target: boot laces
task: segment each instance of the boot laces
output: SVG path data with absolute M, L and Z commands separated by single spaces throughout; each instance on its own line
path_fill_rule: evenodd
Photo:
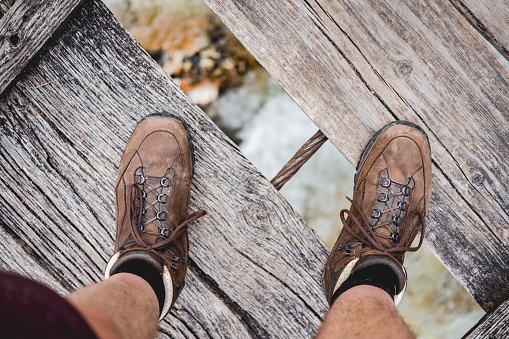
M 340 213 L 340 218 L 345 229 L 353 238 L 344 244 L 340 245 L 337 250 L 345 248 L 347 256 L 356 255 L 374 249 L 393 255 L 401 255 L 408 251 L 413 252 L 417 251 L 421 246 L 424 240 L 425 224 L 425 220 L 420 212 L 416 211 L 406 216 L 404 224 L 400 225 L 402 217 L 402 213 L 406 211 L 412 190 L 409 186 L 396 183 L 387 178 L 381 177 L 379 186 L 385 188 L 386 192 L 379 193 L 376 201 L 383 204 L 384 208 L 377 209 L 373 209 L 369 217 L 376 220 L 375 223 L 369 221 L 363 213 L 360 205 L 348 197 L 346 198 L 352 203 L 351 210 L 343 209 Z M 400 246 L 400 244 L 407 244 L 410 239 L 415 233 L 410 229 L 416 215 L 418 218 L 418 226 L 420 223 L 420 238 L 419 243 L 416 247 Z M 389 230 L 390 237 L 383 234 L 382 229 Z M 355 225 L 360 231 L 360 233 L 354 230 Z M 385 216 L 386 212 L 390 214 L 389 217 Z M 394 245 L 387 247 L 386 243 Z M 380 220 L 386 220 L 382 222 L 377 222 Z M 383 244 L 380 240 L 385 240 Z M 361 216 L 360 220 L 357 215 Z
M 174 241 L 184 234 L 188 229 L 190 223 L 200 218 L 207 213 L 203 210 L 199 210 L 190 214 L 182 223 L 173 230 L 170 227 L 168 223 L 168 213 L 157 208 L 168 203 L 169 194 L 164 194 L 171 192 L 172 186 L 172 178 L 166 177 L 146 177 L 142 175 L 136 175 L 136 183 L 129 186 L 126 196 L 127 213 L 127 217 L 130 221 L 131 235 L 121 248 L 126 249 L 137 245 L 137 246 L 162 258 L 172 269 L 177 270 L 176 263 L 180 260 L 186 265 L 186 256 L 180 253 L 174 245 Z M 151 235 L 156 237 L 154 242 L 147 243 L 141 234 Z M 158 232 L 149 231 L 147 226 L 150 224 L 156 224 Z M 148 211 L 152 211 L 153 216 L 148 218 Z M 147 197 L 156 195 L 157 199 L 149 199 Z

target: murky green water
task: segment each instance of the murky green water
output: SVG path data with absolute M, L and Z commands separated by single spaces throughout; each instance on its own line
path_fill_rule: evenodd
M 238 142 L 242 151 L 267 178 L 271 179 L 295 152 L 317 129 L 302 111 L 265 71 L 259 69 L 248 73 L 242 86 L 227 91 L 205 109 L 231 137 Z M 419 338 L 458 338 L 470 329 L 484 314 L 482 310 L 428 249 L 424 246 L 419 252 L 407 254 L 405 263 L 409 276 L 408 291 L 399 306 L 400 312 Z M 290 182 L 280 191 L 327 245 L 332 246 L 341 228 L 338 215 L 340 210 L 350 206 L 345 197 L 352 194 L 354 169 L 333 145 L 327 142 Z M 171 41 L 165 41 L 165 35 L 154 31 L 160 29 L 174 32 L 186 27 L 173 17 L 187 17 L 191 20 L 212 15 L 201 0 L 106 0 L 105 2 L 131 31 L 133 35 L 155 48 L 172 49 L 171 40 L 175 41 L 175 34 L 167 34 Z M 182 38 L 178 43 L 180 48 L 192 50 L 208 45 L 200 31 L 201 24 L 194 24 L 185 29 L 199 30 L 191 34 L 187 31 L 181 33 L 187 36 L 187 45 L 182 46 Z M 172 23 L 180 27 L 171 27 Z

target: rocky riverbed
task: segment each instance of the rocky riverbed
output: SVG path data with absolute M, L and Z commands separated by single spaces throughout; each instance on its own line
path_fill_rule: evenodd
M 302 111 L 243 47 L 201 0 L 104 0 L 121 22 L 161 66 L 188 95 L 207 112 L 226 134 L 239 145 L 242 151 L 269 180 L 294 153 L 317 129 Z M 419 338 L 459 338 L 480 319 L 484 312 L 435 257 L 427 247 L 407 256 L 406 264 L 409 275 L 409 288 L 399 307 L 401 313 Z M 333 145 L 327 142 L 305 167 L 282 189 L 282 193 L 328 246 L 332 246 L 340 230 L 339 210 L 350 207 L 345 197 L 351 195 L 354 169 Z

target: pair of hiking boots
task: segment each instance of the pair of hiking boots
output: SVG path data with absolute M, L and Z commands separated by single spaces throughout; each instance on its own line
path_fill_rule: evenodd
M 357 167 L 351 210 L 341 210 L 343 229 L 326 263 L 323 280 L 326 297 L 330 305 L 344 291 L 357 284 L 370 284 L 384 289 L 398 302 L 406 287 L 406 272 L 403 265 L 405 251 L 416 251 L 422 243 L 424 232 L 424 217 L 431 195 L 431 166 L 429 142 L 424 132 L 414 124 L 398 121 L 388 125 L 376 134 L 366 148 Z M 151 284 L 159 300 L 160 320 L 166 315 L 184 287 L 188 260 L 189 244 L 187 230 L 189 223 L 205 215 L 205 210 L 187 214 L 193 170 L 193 149 L 189 134 L 182 119 L 168 114 L 157 114 L 148 117 L 140 122 L 128 143 L 121 160 L 115 189 L 116 199 L 116 237 L 114 254 L 108 263 L 105 274 L 106 278 L 116 273 L 127 272 L 139 274 Z M 418 246 L 410 247 L 419 230 L 421 234 Z

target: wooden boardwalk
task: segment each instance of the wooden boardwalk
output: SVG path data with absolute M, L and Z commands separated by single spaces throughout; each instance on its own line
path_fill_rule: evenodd
M 236 146 L 193 104 L 117 22 L 99 0 L 0 0 L 0 228 L 3 238 L 0 247 L 0 266 L 39 279 L 62 293 L 100 280 L 106 261 L 112 252 L 114 226 L 113 187 L 120 154 L 138 120 L 154 111 L 168 111 L 184 118 L 190 124 L 197 157 L 191 209 L 204 208 L 210 213 L 195 223 L 190 230 L 191 259 L 186 288 L 174 309 L 161 324 L 160 337 L 312 337 L 327 309 L 320 284 L 321 273 L 328 251 L 282 197 L 241 154 Z M 290 0 L 286 1 L 230 0 L 205 0 L 233 32 L 353 164 L 374 132 L 391 120 L 406 119 L 421 125 L 430 136 L 433 154 L 434 190 L 428 221 L 427 244 L 488 314 L 470 333 L 469 337 L 503 337 L 509 332 L 509 162 L 509 72 L 480 37 L 479 32 L 507 58 L 509 54 L 509 8 L 502 1 L 440 0 L 434 2 Z
M 317 125 L 352 163 L 356 163 L 364 146 L 374 133 L 385 124 L 396 119 L 406 119 L 421 125 L 430 136 L 433 155 L 433 195 L 428 221 L 427 243 L 450 271 L 486 311 L 490 312 L 471 335 L 490 336 L 489 329 L 496 338 L 508 333 L 507 325 L 509 289 L 509 132 L 509 72 L 480 35 L 492 43 L 505 57 L 509 58 L 509 4 L 495 0 L 381 1 L 353 1 L 297 0 L 264 2 L 255 0 L 205 0 L 247 48 L 304 110 Z
M 159 111 L 168 111 L 184 118 L 190 126 L 195 148 L 196 166 L 190 210 L 204 208 L 209 213 L 190 227 L 191 249 L 187 285 L 173 310 L 160 325 L 160 337 L 183 338 L 311 337 L 316 331 L 327 308 L 321 286 L 321 273 L 328 251 L 301 218 L 260 173 L 243 156 L 236 145 L 226 137 L 208 117 L 192 103 L 141 47 L 132 39 L 100 1 L 46 0 L 0 1 L 0 204 L 0 267 L 33 277 L 63 293 L 101 280 L 106 262 L 113 250 L 114 234 L 114 201 L 113 188 L 120 155 L 137 122 L 145 115 Z

